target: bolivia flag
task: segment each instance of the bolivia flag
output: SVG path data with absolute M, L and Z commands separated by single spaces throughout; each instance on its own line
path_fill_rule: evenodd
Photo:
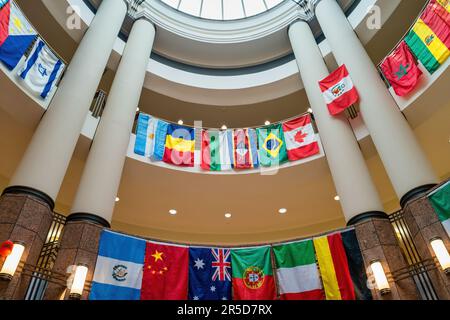
M 257 133 L 259 146 L 259 160 L 261 165 L 267 167 L 276 166 L 285 162 L 288 160 L 285 142 L 281 123 L 277 125 L 273 125 L 257 129 Z
M 202 130 L 202 155 L 201 168 L 205 170 L 212 171 L 223 171 L 231 169 L 232 157 L 232 150 L 230 150 L 229 136 L 227 131 Z
M 232 140 L 233 146 L 233 167 L 236 169 L 250 169 L 259 167 L 257 145 L 257 140 L 256 131 L 253 129 L 235 129 L 233 132 L 233 136 Z
M 450 55 L 450 26 L 442 17 L 443 11 L 436 10 L 436 8 L 443 8 L 432 2 L 431 1 L 425 10 L 405 39 L 406 42 L 412 51 L 430 73 L 432 74 L 447 60 Z
M 306 115 L 287 122 L 283 124 L 284 138 L 285 138 L 288 157 L 290 161 L 295 161 L 300 160 L 319 153 L 319 146 L 311 121 L 311 115 Z
M 179 166 L 193 167 L 194 165 L 195 137 L 194 128 L 187 127 L 173 124 L 170 124 L 167 129 L 166 143 L 165 147 L 165 151 L 163 161 L 167 163 L 172 164 Z
M 340 234 L 338 233 L 313 239 L 317 256 L 326 297 L 327 300 L 371 300 L 372 296 L 370 291 L 367 286 L 367 277 L 362 256 L 356 235 L 354 229 Z
M 0 59 L 7 67 L 10 70 L 14 69 L 33 41 L 36 37 L 36 31 L 33 29 L 14 2 L 8 0 L 0 10 Z M 5 1 L 0 1 L 1 5 Z
M 189 252 L 187 247 L 183 247 L 147 242 L 145 261 L 141 292 L 141 300 L 187 300 L 188 294 L 188 268 Z
M 316 261 L 313 242 L 312 240 L 308 240 L 302 242 L 287 244 L 273 247 L 277 271 L 277 276 L 282 300 L 324 300 L 324 293 Z
M 450 181 L 449 181 L 428 195 L 428 198 L 432 206 L 438 215 L 439 219 L 442 223 L 447 233 L 450 238 Z
M 429 5 L 430 5 L 435 12 L 446 22 L 446 24 L 450 26 L 450 1 L 448 0 L 431 0 Z
M 234 292 L 233 297 L 234 300 L 275 300 L 277 295 L 276 291 L 271 262 L 270 247 L 262 247 L 260 248 L 238 249 L 231 250 L 232 268 L 232 283 Z

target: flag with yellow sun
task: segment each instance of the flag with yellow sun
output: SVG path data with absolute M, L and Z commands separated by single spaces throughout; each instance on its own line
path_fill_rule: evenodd
M 187 247 L 182 247 L 156 243 L 151 242 L 147 242 L 141 294 L 141 300 L 187 300 L 188 290 L 188 271 L 189 251 Z

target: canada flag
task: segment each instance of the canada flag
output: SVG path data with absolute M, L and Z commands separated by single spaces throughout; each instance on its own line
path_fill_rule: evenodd
M 318 141 L 315 134 L 310 115 L 306 115 L 283 123 L 283 129 L 289 161 L 295 161 L 300 160 L 314 155 L 320 152 Z
M 356 88 L 355 88 L 345 65 L 343 65 L 337 69 L 326 78 L 319 82 L 319 84 L 330 113 L 332 116 L 337 115 L 341 113 L 358 101 L 359 97 Z

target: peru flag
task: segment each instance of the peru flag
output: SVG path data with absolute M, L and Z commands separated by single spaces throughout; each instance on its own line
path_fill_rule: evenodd
M 337 69 L 326 78 L 319 82 L 319 84 L 330 113 L 332 115 L 337 115 L 341 113 L 358 101 L 359 97 L 356 88 L 355 88 L 345 65 L 343 65 Z
M 300 160 L 319 153 L 319 145 L 312 124 L 311 120 L 311 116 L 309 114 L 292 120 L 287 122 L 283 124 L 283 129 L 286 145 L 289 161 L 295 161 Z

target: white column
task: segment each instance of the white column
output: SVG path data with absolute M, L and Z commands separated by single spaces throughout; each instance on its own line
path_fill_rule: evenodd
M 338 193 L 343 211 L 347 222 L 358 215 L 370 212 L 382 215 L 383 207 L 351 127 L 344 115 L 335 117 L 331 116 L 322 95 L 318 82 L 327 76 L 329 72 L 309 25 L 303 21 L 296 21 L 289 27 L 289 36 L 303 82 L 319 131 L 335 186 Z
M 399 199 L 412 190 L 425 185 L 437 183 L 438 180 L 430 164 L 416 139 L 412 130 L 388 91 L 377 70 L 354 31 L 336 0 L 321 0 L 318 4 L 315 11 L 317 18 L 334 55 L 339 64 L 345 64 L 360 95 L 360 110 L 375 145 Z
M 74 213 L 91 214 L 101 217 L 110 224 L 114 208 L 116 195 L 118 191 L 128 146 L 139 101 L 155 36 L 155 29 L 151 22 L 141 19 L 134 23 L 121 61 L 111 88 L 107 103 L 91 149 L 89 154 L 71 212 Z
M 99 84 L 115 41 L 122 25 L 127 11 L 127 4 L 122 0 L 103 0 L 91 25 L 87 31 L 70 63 L 57 91 L 48 109 L 40 123 L 29 145 L 27 150 L 10 183 L 11 186 L 24 186 L 33 188 L 45 193 L 54 200 L 57 196 L 82 128 L 88 114 L 89 108 Z

